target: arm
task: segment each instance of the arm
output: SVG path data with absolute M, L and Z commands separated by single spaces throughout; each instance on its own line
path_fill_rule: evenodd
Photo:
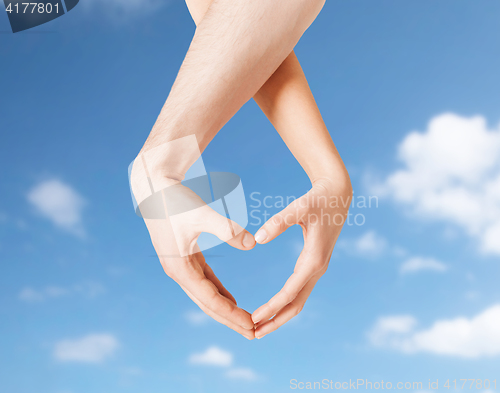
M 256 240 L 260 243 L 267 243 L 292 225 L 297 224 L 304 228 L 305 246 L 297 263 L 295 271 L 282 290 L 266 304 L 253 313 L 252 318 L 257 325 L 256 337 L 260 338 L 279 327 L 300 312 L 317 281 L 326 270 L 335 243 L 345 220 L 352 193 L 349 177 L 345 167 L 325 125 L 295 53 L 292 51 L 279 67 L 254 96 L 256 102 L 274 126 L 292 153 L 307 173 L 313 186 L 312 190 L 302 198 L 304 208 L 298 203 L 292 204 L 284 211 L 269 220 L 256 234 Z M 200 24 L 212 0 L 185 0 L 196 24 Z M 344 201 L 338 208 L 320 202 L 330 197 L 337 197 Z M 338 217 L 336 225 L 334 221 L 314 223 L 311 218 L 325 216 Z
M 260 88 L 253 97 L 256 102 L 274 126 L 292 153 L 304 169 L 313 183 L 318 179 L 331 177 L 331 173 L 343 173 L 344 180 L 348 180 L 348 175 L 322 118 L 299 62 L 293 50 L 278 68 Z M 185 0 L 194 21 L 197 25 L 201 23 L 213 0 Z
M 326 272 L 332 252 L 346 218 L 352 195 L 352 189 L 348 173 L 324 123 L 297 58 L 293 52 L 254 97 L 257 103 L 275 127 L 311 180 L 312 188 L 306 195 L 295 201 L 282 211 L 267 221 L 255 236 L 258 243 L 267 243 L 293 225 L 301 225 L 304 236 L 304 248 L 297 261 L 294 272 L 284 285 L 283 289 L 268 302 L 253 313 L 252 318 L 257 326 L 255 335 L 259 339 L 281 326 L 300 312 L 319 278 Z
M 324 0 L 269 0 L 265 2 L 241 0 L 216 0 L 211 3 L 197 29 L 187 54 L 165 104 L 142 150 L 144 151 L 179 137 L 195 134 L 202 152 L 221 128 L 259 89 L 279 66 L 291 51 L 307 28 L 313 21 L 324 4 Z
M 323 6 L 325 0 L 271 0 L 264 2 L 241 0 L 214 0 L 199 26 L 166 102 L 147 140 L 133 165 L 131 176 L 131 183 L 134 195 L 139 202 L 152 193 L 170 186 L 178 187 L 178 198 L 199 203 L 197 196 L 179 186 L 184 175 L 219 130 L 256 92 L 285 59 Z M 253 237 L 247 243 L 248 232 L 241 230 L 237 236 L 231 237 L 235 227 L 200 204 L 201 208 L 194 211 L 189 221 L 178 222 L 170 217 L 161 220 L 144 219 L 154 246 L 164 269 L 205 312 L 250 339 L 254 337 L 254 324 L 249 314 L 236 306 L 235 300 L 223 286 L 206 263 L 201 252 L 196 252 L 196 240 L 200 232 L 210 232 L 237 248 L 250 250 L 255 244 Z M 194 138 L 195 143 L 182 144 Z

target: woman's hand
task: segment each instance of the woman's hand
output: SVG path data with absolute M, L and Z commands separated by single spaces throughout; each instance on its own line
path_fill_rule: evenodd
M 252 319 L 256 325 L 255 337 L 260 338 L 274 331 L 300 313 L 306 301 L 319 278 L 326 272 L 333 249 L 347 216 L 348 211 L 352 196 L 352 189 L 348 178 L 340 182 L 335 182 L 325 179 L 320 179 L 314 182 L 311 190 L 306 194 L 289 205 L 282 211 L 271 218 L 259 229 L 255 236 L 256 241 L 260 244 L 268 243 L 293 225 L 299 225 L 303 228 L 304 247 L 297 261 L 294 271 L 281 290 L 270 301 L 259 308 L 252 315 Z

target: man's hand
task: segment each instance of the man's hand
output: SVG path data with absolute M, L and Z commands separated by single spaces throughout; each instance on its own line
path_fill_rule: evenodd
M 303 228 L 304 247 L 298 259 L 293 273 L 284 286 L 270 301 L 256 310 L 252 315 L 252 319 L 256 325 L 255 337 L 260 338 L 274 331 L 300 313 L 306 301 L 319 278 L 326 272 L 333 249 L 346 218 L 352 196 L 352 189 L 348 179 L 339 183 L 321 179 L 315 182 L 309 192 L 289 205 L 282 211 L 267 221 L 254 237 L 258 243 L 264 244 L 272 240 L 282 233 L 292 225 L 299 225 Z
M 163 177 L 151 171 L 145 171 L 146 165 L 142 166 L 142 162 L 139 158 L 134 163 L 131 175 L 131 187 L 140 209 L 141 203 L 151 196 L 156 186 L 161 185 L 155 195 L 158 195 L 155 213 L 163 218 L 144 217 L 153 245 L 166 274 L 179 284 L 189 297 L 208 315 L 251 340 L 254 338 L 254 325 L 249 313 L 238 307 L 234 298 L 221 283 L 207 263 L 196 242 L 202 232 L 210 233 L 232 246 L 242 250 L 252 249 L 255 245 L 254 237 L 236 223 L 221 215 L 211 208 L 191 189 L 182 185 L 180 181 Z M 182 214 L 173 214 L 181 210 Z

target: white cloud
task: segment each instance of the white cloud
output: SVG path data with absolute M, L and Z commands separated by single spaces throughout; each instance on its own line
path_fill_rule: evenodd
M 233 356 L 231 353 L 221 349 L 215 346 L 208 348 L 205 352 L 194 354 L 190 356 L 189 361 L 192 364 L 210 365 L 211 366 L 227 367 L 231 366 L 233 362 Z
M 185 314 L 186 321 L 187 320 L 191 325 L 200 326 L 206 324 L 211 318 L 206 314 L 202 311 L 190 311 Z
M 49 298 L 55 298 L 63 296 L 68 294 L 68 290 L 64 288 L 52 286 L 51 286 L 38 290 L 28 287 L 22 289 L 19 295 L 19 299 L 26 302 L 33 303 L 41 302 L 46 300 Z
M 19 295 L 19 299 L 23 301 L 33 303 L 40 302 L 45 300 L 45 298 L 44 294 L 31 288 L 25 288 L 23 289 L 22 289 Z
M 371 344 L 378 347 L 390 348 L 405 353 L 427 352 L 433 354 L 453 356 L 465 358 L 491 357 L 500 355 L 500 303 L 487 309 L 481 313 L 469 319 L 463 317 L 447 320 L 438 320 L 429 329 L 416 330 L 417 320 L 411 316 L 393 316 L 380 318 L 368 334 Z
M 235 369 L 231 369 L 226 372 L 226 377 L 230 379 L 235 379 L 249 381 L 254 381 L 258 379 L 257 375 L 252 369 L 248 368 L 233 368 Z
M 354 246 L 356 251 L 361 254 L 371 256 L 376 256 L 381 254 L 385 249 L 387 245 L 385 239 L 378 235 L 373 231 L 369 231 L 355 241 Z
M 60 297 L 66 295 L 68 292 L 68 290 L 64 288 L 53 286 L 49 286 L 45 288 L 45 294 L 46 292 L 47 296 L 54 297 Z
M 237 368 L 229 368 L 230 367 L 233 363 L 233 354 L 216 346 L 212 346 L 203 352 L 192 354 L 189 358 L 189 363 L 196 365 L 201 365 L 214 366 L 228 368 L 225 374 L 225 377 L 229 379 L 249 381 L 254 381 L 258 379 L 258 375 L 250 368 L 244 367 Z
M 482 247 L 484 252 L 500 255 L 500 222 L 492 225 L 486 228 L 482 240 Z
M 394 256 L 401 258 L 405 257 L 410 253 L 406 249 L 400 246 L 395 245 L 393 248 L 392 252 Z
M 90 298 L 93 298 L 105 292 L 105 288 L 99 283 L 87 281 L 73 285 L 74 286 L 66 287 L 49 286 L 39 289 L 28 287 L 23 288 L 19 294 L 19 299 L 29 303 L 37 303 L 52 299 L 70 295 L 77 294 Z
M 392 342 L 401 335 L 410 333 L 417 323 L 416 319 L 410 315 L 402 315 L 398 316 L 394 316 L 380 317 L 373 328 L 368 334 L 369 339 L 373 345 L 379 346 L 383 346 L 390 342 Z
M 338 247 L 343 249 L 347 253 L 351 255 L 372 258 L 380 257 L 388 248 L 388 243 L 385 238 L 379 235 L 374 231 L 370 230 L 362 235 L 358 238 L 342 240 L 338 242 Z
M 479 291 L 476 291 L 470 290 L 466 292 L 465 291 L 464 297 L 468 300 L 477 300 L 481 295 Z
M 101 284 L 97 282 L 90 281 L 86 281 L 81 283 L 76 284 L 72 287 L 70 291 L 74 293 L 79 294 L 88 298 L 94 298 L 103 294 L 106 292 L 106 288 Z
M 405 274 L 416 273 L 420 271 L 425 271 L 444 272 L 448 270 L 448 266 L 445 264 L 432 258 L 412 257 L 403 263 L 400 268 L 400 273 Z
M 107 334 L 93 334 L 77 339 L 68 339 L 58 342 L 55 346 L 53 355 L 58 360 L 62 362 L 73 362 L 96 363 L 100 363 L 109 358 L 114 354 L 119 347 L 119 342 L 113 335 Z
M 405 167 L 390 174 L 382 184 L 374 187 L 374 191 L 382 195 L 389 195 L 396 201 L 408 207 L 416 215 L 430 219 L 454 224 L 461 228 L 469 235 L 479 240 L 482 252 L 500 254 L 500 128 L 489 129 L 484 118 L 480 116 L 466 118 L 450 113 L 446 113 L 431 119 L 427 131 L 423 133 L 414 131 L 407 135 L 398 148 L 398 157 Z
M 57 226 L 67 231 L 80 236 L 84 235 L 82 220 L 82 211 L 85 204 L 84 200 L 73 188 L 57 179 L 52 179 L 38 184 L 29 192 L 27 197 L 29 202 L 36 208 L 39 213 L 50 220 Z
M 341 239 L 337 244 L 337 248 L 344 250 L 344 252 L 350 255 L 370 259 L 377 259 L 383 256 L 390 255 L 399 258 L 404 258 L 408 256 L 409 252 L 404 248 L 396 244 L 392 244 L 385 238 L 373 230 L 369 230 L 357 238 L 345 239 Z

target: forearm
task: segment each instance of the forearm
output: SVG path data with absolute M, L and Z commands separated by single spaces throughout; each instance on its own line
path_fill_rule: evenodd
M 279 67 L 253 97 L 263 111 L 306 172 L 313 183 L 319 179 L 328 179 L 348 183 L 348 176 L 343 163 L 339 155 L 324 123 L 299 62 L 293 50 Z M 193 19 L 197 25 L 202 21 L 211 3 L 211 0 L 187 0 L 186 2 Z
M 256 102 L 274 126 L 292 153 L 306 172 L 313 183 L 321 179 L 325 179 L 342 183 L 350 187 L 347 171 L 326 127 L 299 62 L 293 51 L 285 60 L 277 70 L 254 96 Z
M 210 6 L 198 27 L 188 52 L 166 102 L 142 151 L 146 151 L 170 141 L 189 135 L 195 135 L 202 152 L 220 129 L 237 111 L 247 101 L 251 98 L 288 55 L 322 7 L 324 0 L 269 0 L 265 2 L 234 0 L 215 0 Z

